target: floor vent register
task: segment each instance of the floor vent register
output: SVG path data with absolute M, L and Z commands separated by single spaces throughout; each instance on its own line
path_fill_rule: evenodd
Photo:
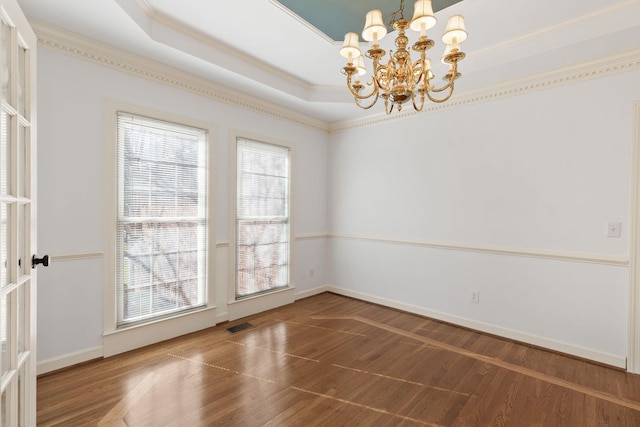
M 233 334 L 240 332 L 244 330 L 249 329 L 254 327 L 255 326 L 250 323 L 246 322 L 225 329 L 230 333 Z

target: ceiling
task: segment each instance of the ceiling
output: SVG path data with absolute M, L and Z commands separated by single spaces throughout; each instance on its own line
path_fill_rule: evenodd
M 360 33 L 365 14 L 374 0 L 249 0 L 239 1 L 183 0 L 17 0 L 36 29 L 55 26 L 85 37 L 181 70 L 329 123 L 381 114 L 384 108 L 379 104 L 366 111 L 356 108 L 345 87 L 345 76 L 339 71 L 345 64 L 339 53 L 341 42 L 333 40 L 317 29 L 323 24 L 309 24 L 300 15 L 340 17 L 352 6 L 359 4 L 361 21 L 353 31 Z M 458 14 L 464 15 L 469 37 L 462 47 L 468 57 L 459 65 L 463 77 L 456 82 L 456 93 L 480 89 L 506 80 L 555 69 L 578 62 L 640 48 L 640 0 L 519 0 L 463 0 L 437 12 L 438 25 L 427 34 L 436 41 L 432 56 L 439 69 L 434 67 L 435 75 L 445 75 L 446 67 L 435 60 L 441 56 L 443 48 L 439 40 L 449 15 Z M 380 0 L 386 6 L 383 15 L 396 9 L 400 1 Z M 304 11 L 292 12 L 283 3 L 306 5 Z M 394 49 L 392 34 L 381 42 L 383 49 Z M 414 1 L 407 1 L 406 17 L 412 15 Z
M 323 0 L 321 4 L 318 0 L 278 0 L 282 5 L 325 35 L 332 41 L 342 41 L 347 32 L 359 32 L 362 28 L 365 21 L 366 12 L 370 10 L 381 10 L 389 32 L 393 30 L 389 24 L 390 20 L 386 17 L 400 9 L 401 4 L 400 0 Z M 437 12 L 463 0 L 432 0 L 433 11 Z M 407 20 L 412 18 L 413 6 L 412 1 L 406 1 L 404 16 Z

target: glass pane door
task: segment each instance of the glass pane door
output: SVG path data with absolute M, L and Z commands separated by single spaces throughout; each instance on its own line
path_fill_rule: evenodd
M 31 89 L 34 85 L 34 72 L 36 38 L 15 0 L 0 0 L 0 79 L 1 83 L 0 104 L 0 349 L 0 426 L 20 426 L 35 425 L 35 344 L 35 274 L 31 267 L 31 254 L 35 252 L 35 222 L 32 196 L 35 192 L 35 162 L 34 95 Z

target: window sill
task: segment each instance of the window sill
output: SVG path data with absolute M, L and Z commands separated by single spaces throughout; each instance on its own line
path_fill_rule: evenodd
M 121 353 L 139 348 L 207 328 L 215 326 L 217 322 L 216 311 L 217 307 L 213 306 L 199 309 L 178 314 L 174 316 L 151 321 L 146 323 L 133 325 L 115 330 L 104 331 L 103 337 L 104 357 L 108 357 Z
M 287 288 L 276 290 L 272 292 L 247 297 L 237 300 L 228 301 L 229 320 L 231 321 L 285 305 L 295 302 L 295 286 L 291 286 Z

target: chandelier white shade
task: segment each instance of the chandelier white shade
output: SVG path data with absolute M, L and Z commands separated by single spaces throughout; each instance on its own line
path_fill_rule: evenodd
M 427 37 L 426 32 L 437 24 L 437 19 L 433 12 L 431 0 L 415 0 L 413 17 L 411 21 L 404 19 L 404 0 L 400 0 L 400 10 L 391 14 L 391 25 L 397 33 L 395 41 L 396 51 L 390 51 L 387 63 L 383 64 L 380 60 L 387 54 L 378 44 L 388 33 L 380 10 L 373 10 L 367 13 L 361 37 L 372 45 L 363 55 L 359 45 L 358 34 L 352 32 L 346 33 L 340 54 L 347 59 L 347 65 L 341 70 L 347 77 L 347 86 L 354 98 L 355 102 L 360 108 L 369 109 L 381 98 L 384 100 L 385 110 L 389 115 L 395 107 L 399 112 L 405 103 L 411 101 L 415 110 L 422 111 L 427 99 L 433 102 L 445 102 L 452 96 L 456 79 L 461 75 L 458 71 L 458 64 L 466 55 L 460 51 L 460 44 L 466 40 L 467 34 L 463 17 L 456 14 L 449 19 L 442 38 L 445 49 L 440 61 L 449 65 L 449 70 L 444 77 L 445 85 L 438 87 L 432 83 L 434 75 L 431 69 L 431 59 L 426 56 L 426 51 L 434 46 L 435 42 Z M 405 33 L 409 29 L 418 32 L 420 36 L 410 49 L 418 53 L 417 61 L 412 60 L 410 51 L 407 47 L 409 40 Z M 360 78 L 366 71 L 363 56 L 371 59 L 371 80 L 365 84 L 361 83 Z M 445 93 L 440 98 L 435 94 Z
M 412 30 L 421 32 L 421 35 L 425 35 L 424 33 L 435 26 L 437 22 L 437 20 L 433 12 L 431 0 L 419 0 L 415 2 L 414 9 L 414 14 L 410 26 Z
M 462 16 L 458 15 L 455 15 L 449 18 L 445 31 L 442 37 L 442 42 L 447 45 L 452 45 L 459 44 L 466 40 L 467 34 L 465 27 L 464 21 Z
M 377 43 L 377 41 L 381 39 L 386 36 L 387 32 L 387 28 L 384 24 L 382 17 L 382 12 L 379 10 L 373 10 L 368 12 L 366 16 L 366 22 L 362 34 L 363 40 L 369 41 Z
M 343 43 L 343 46 L 340 52 L 340 54 L 344 57 L 351 59 L 357 58 L 361 54 L 360 49 L 358 43 L 358 34 L 353 32 L 345 34 L 345 39 Z

